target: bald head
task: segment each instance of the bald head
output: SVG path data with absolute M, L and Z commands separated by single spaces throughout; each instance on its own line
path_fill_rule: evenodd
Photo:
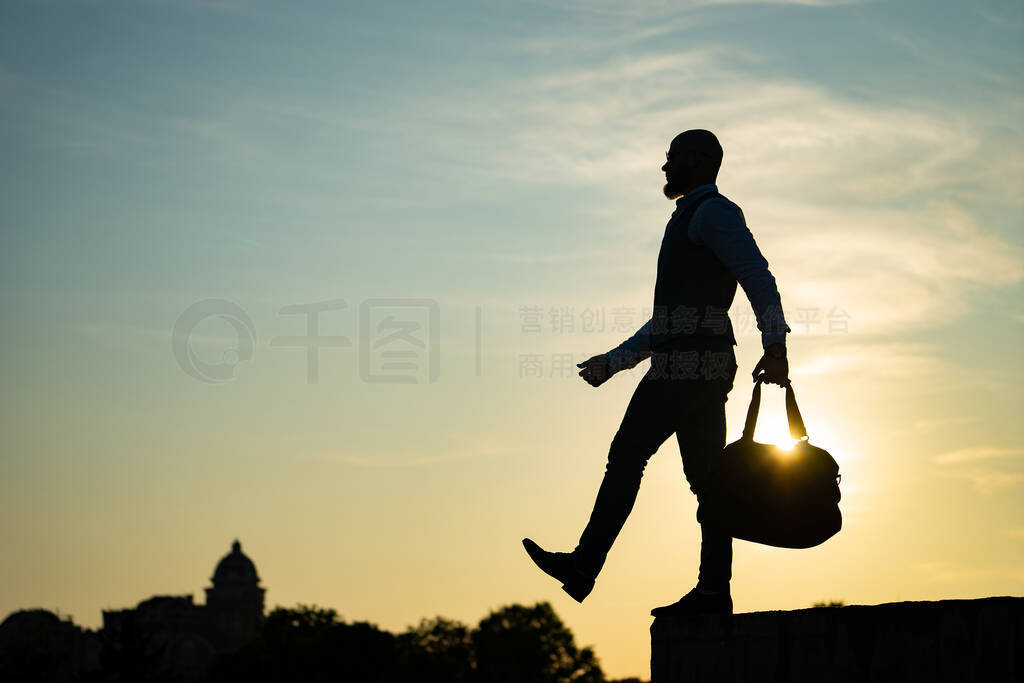
M 723 150 L 716 136 L 709 131 L 702 129 L 693 129 L 682 132 L 674 138 L 670 146 L 670 152 L 675 151 L 682 153 L 694 152 L 705 156 L 707 160 L 714 168 L 716 175 L 723 157 Z
M 671 141 L 666 163 L 662 168 L 666 175 L 665 196 L 671 199 L 676 199 L 697 186 L 715 183 L 723 158 L 723 150 L 716 136 L 709 131 L 702 129 L 692 129 L 679 134 Z

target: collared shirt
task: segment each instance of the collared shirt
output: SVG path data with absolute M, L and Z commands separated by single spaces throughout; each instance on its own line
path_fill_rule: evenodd
M 776 282 L 746 223 L 741 208 L 722 196 L 706 200 L 694 214 L 688 227 L 688 237 L 694 244 L 707 246 L 732 274 L 743 289 L 754 311 L 764 348 L 776 343 L 785 343 L 785 334 L 792 331 L 785 321 Z M 634 366 L 650 355 L 650 336 L 651 322 L 649 319 L 635 334 L 607 354 L 611 363 L 617 369 Z M 676 200 L 677 210 L 683 210 L 710 192 L 718 192 L 715 184 L 706 184 L 697 187 Z

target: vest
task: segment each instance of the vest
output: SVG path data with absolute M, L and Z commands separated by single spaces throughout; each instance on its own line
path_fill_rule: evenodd
M 658 257 L 651 334 L 651 352 L 682 350 L 712 346 L 730 348 L 737 343 L 727 314 L 735 295 L 737 281 L 709 247 L 692 243 L 688 237 L 689 225 L 698 207 L 711 198 L 722 197 L 718 192 L 711 192 L 685 209 L 674 212 L 667 225 Z

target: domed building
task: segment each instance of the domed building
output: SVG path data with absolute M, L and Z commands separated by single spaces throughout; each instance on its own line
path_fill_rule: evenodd
M 259 586 L 260 579 L 253 561 L 242 552 L 240 541 L 236 540 L 232 544 L 231 551 L 218 562 L 211 579 L 213 586 L 205 589 L 206 605 L 195 605 L 191 594 L 180 596 L 154 596 L 142 601 L 134 608 L 103 612 L 103 634 L 107 661 L 142 661 L 157 670 L 174 674 L 184 680 L 199 680 L 217 654 L 236 651 L 257 637 L 264 620 L 264 588 Z
M 217 628 L 221 635 L 223 649 L 234 650 L 253 639 L 258 634 L 264 619 L 264 589 L 258 585 L 260 580 L 253 562 L 242 551 L 238 539 L 233 542 L 231 552 L 219 561 L 211 579 L 213 586 L 206 589 L 206 616 Z

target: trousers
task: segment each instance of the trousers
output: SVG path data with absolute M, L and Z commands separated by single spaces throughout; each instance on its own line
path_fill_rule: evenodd
M 673 433 L 677 436 L 685 478 L 692 492 L 700 499 L 707 479 L 709 463 L 724 449 L 726 436 L 725 404 L 735 378 L 737 368 L 734 349 L 719 347 L 652 355 L 650 368 L 636 387 L 609 450 L 605 471 L 590 518 L 573 553 L 578 567 L 594 578 L 598 575 L 614 542 L 634 505 L 645 468 L 650 458 Z M 731 578 L 732 537 L 702 525 L 698 586 L 708 590 L 728 590 Z

